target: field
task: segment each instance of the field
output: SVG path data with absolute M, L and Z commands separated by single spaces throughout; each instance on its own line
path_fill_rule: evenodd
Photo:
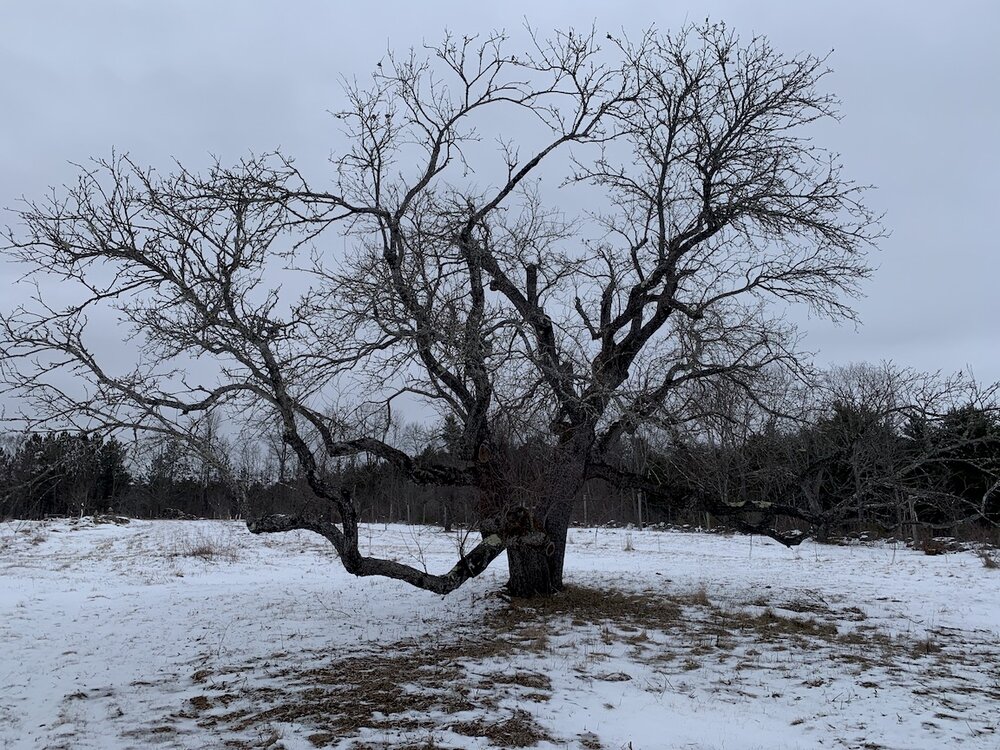
M 254 538 L 237 522 L 163 521 L 97 525 L 87 520 L 0 524 L 0 747 L 7 748 L 433 748 L 751 748 L 995 748 L 1000 746 L 1000 573 L 969 552 L 931 556 L 886 544 L 785 548 L 760 538 L 646 530 L 572 529 L 567 564 L 570 590 L 548 603 L 509 602 L 498 592 L 506 574 L 502 563 L 445 599 L 382 579 L 355 580 L 342 571 L 324 539 L 304 533 Z M 462 537 L 427 528 L 379 525 L 364 530 L 369 548 L 439 570 L 448 568 Z

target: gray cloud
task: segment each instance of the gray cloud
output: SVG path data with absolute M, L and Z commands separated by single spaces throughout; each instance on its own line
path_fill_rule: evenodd
M 0 206 L 12 206 L 20 195 L 34 196 L 74 175 L 68 162 L 108 155 L 112 148 L 131 152 L 138 161 L 166 167 L 171 157 L 199 166 L 210 152 L 225 158 L 280 146 L 304 164 L 321 164 L 333 145 L 334 124 L 324 110 L 336 106 L 340 76 L 363 76 L 384 52 L 438 37 L 446 26 L 463 33 L 503 26 L 516 31 L 525 17 L 542 29 L 571 24 L 637 31 L 652 22 L 667 28 L 710 15 L 746 34 L 765 33 L 780 50 L 822 53 L 832 49 L 830 85 L 843 99 L 844 122 L 825 128 L 818 138 L 842 153 L 848 174 L 879 187 L 870 199 L 892 231 L 874 261 L 880 266 L 858 307 L 865 325 L 857 330 L 797 317 L 822 363 L 888 358 L 924 369 L 972 368 L 981 379 L 1000 380 L 1000 295 L 996 292 L 1000 263 L 992 220 L 1000 208 L 995 180 L 1000 170 L 1000 54 L 994 40 L 1000 28 L 1000 6 L 992 2 L 828 2 L 784 3 L 702 2 L 685 9 L 673 3 L 517 2 L 490 5 L 465 3 L 185 2 L 58 2 L 4 3 L 0 14 Z M 15 272 L 5 267 L 0 278 L 9 282 Z

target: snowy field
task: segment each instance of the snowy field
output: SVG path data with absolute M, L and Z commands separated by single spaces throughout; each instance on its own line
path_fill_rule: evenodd
M 354 580 L 343 572 L 324 539 L 304 533 L 254 538 L 240 523 L 171 521 L 102 525 L 81 521 L 0 524 L 0 748 L 411 748 L 740 748 L 1000 748 L 1000 570 L 990 570 L 972 553 L 930 556 L 886 545 L 841 547 L 806 544 L 792 551 L 758 538 L 651 531 L 573 529 L 567 563 L 570 591 L 551 602 L 533 605 L 506 602 L 497 592 L 506 575 L 502 563 L 444 599 L 383 579 Z M 460 538 L 437 530 L 377 526 L 364 531 L 371 549 L 441 571 L 450 566 Z

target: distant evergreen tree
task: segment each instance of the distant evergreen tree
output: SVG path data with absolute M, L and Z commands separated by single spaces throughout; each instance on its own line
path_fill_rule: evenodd
M 51 514 L 74 514 L 91 513 L 114 506 L 124 494 L 130 482 L 125 448 L 118 439 L 62 432 L 43 435 L 31 434 L 12 452 L 4 452 L 2 471 L 6 497 L 5 512 L 22 517 L 40 517 Z
M 949 411 L 934 423 L 915 423 L 910 426 L 912 440 L 920 440 L 922 445 L 933 453 L 936 460 L 928 465 L 927 473 L 938 487 L 955 500 L 952 515 L 960 517 L 980 513 L 993 522 L 1000 522 L 1000 420 L 995 413 L 989 412 L 974 405 L 966 405 Z
M 463 440 L 463 433 L 461 425 L 453 414 L 448 414 L 443 421 L 439 434 L 439 438 L 443 446 L 445 453 L 454 457 L 458 457 L 460 453 Z

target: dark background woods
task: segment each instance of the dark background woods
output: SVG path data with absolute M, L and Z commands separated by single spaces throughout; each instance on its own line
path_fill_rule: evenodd
M 800 528 L 818 537 L 864 531 L 919 539 L 943 534 L 995 540 L 1000 519 L 1000 418 L 989 400 L 906 408 L 884 387 L 833 391 L 805 417 L 771 414 L 734 394 L 714 394 L 715 404 L 695 423 L 623 441 L 614 448 L 616 463 L 647 478 L 645 490 L 620 488 L 601 480 L 590 480 L 576 500 L 574 524 L 690 524 L 696 526 L 735 526 L 764 522 L 780 529 Z M 175 438 L 137 439 L 126 436 L 92 436 L 64 433 L 5 435 L 0 446 L 0 516 L 22 518 L 112 512 L 134 517 L 182 517 L 233 518 L 242 516 L 233 478 L 246 489 L 249 506 L 291 513 L 317 505 L 292 455 L 276 441 L 222 438 L 231 465 L 222 468 L 206 462 Z M 477 497 L 472 489 L 417 486 L 396 468 L 380 460 L 352 458 L 332 462 L 323 469 L 334 482 L 353 488 L 364 521 L 475 526 L 478 518 Z M 393 437 L 424 457 L 454 461 L 457 425 L 449 420 L 428 425 L 397 425 Z M 505 458 L 527 477 L 545 470 L 549 447 L 509 436 Z M 856 382 L 871 381 L 872 368 L 849 375 Z M 756 508 L 751 514 L 733 512 L 743 506 Z M 772 514 L 760 511 L 775 503 Z

